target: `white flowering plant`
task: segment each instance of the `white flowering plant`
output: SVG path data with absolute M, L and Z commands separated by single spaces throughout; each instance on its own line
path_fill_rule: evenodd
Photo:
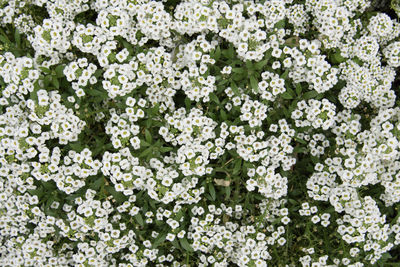
M 164 0 L 0 0 L 0 266 L 216 266 L 400 266 L 400 104 L 399 100 L 400 24 L 397 17 L 398 1 L 392 1 L 385 12 L 376 8 L 376 0 Z

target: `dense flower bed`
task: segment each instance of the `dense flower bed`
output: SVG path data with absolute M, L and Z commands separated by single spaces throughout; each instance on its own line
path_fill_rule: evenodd
M 400 23 L 393 16 L 375 11 L 368 0 L 295 0 L 243 1 L 196 0 L 174 1 L 122 0 L 0 0 L 0 266 L 358 266 L 391 266 L 399 261 L 400 223 L 398 214 L 400 196 L 400 106 L 397 97 L 399 90 L 397 75 L 400 64 Z

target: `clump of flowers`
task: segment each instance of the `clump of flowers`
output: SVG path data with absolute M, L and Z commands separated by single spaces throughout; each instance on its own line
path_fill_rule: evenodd
M 312 99 L 307 102 L 303 100 L 297 103 L 297 109 L 292 113 L 292 117 L 295 121 L 296 127 L 304 127 L 311 126 L 314 128 L 321 128 L 325 130 L 329 129 L 331 127 L 335 124 L 335 105 L 330 102 L 326 99 L 322 99 L 321 101 Z
M 131 0 L 20 0 L 8 1 L 0 0 L 0 266 L 225 266 L 390 266 L 399 262 L 400 228 L 399 211 L 400 193 L 400 110 L 398 98 L 398 68 L 400 64 L 400 24 L 393 14 L 374 10 L 376 1 L 360 0 L 250 1 L 196 0 L 168 1 Z

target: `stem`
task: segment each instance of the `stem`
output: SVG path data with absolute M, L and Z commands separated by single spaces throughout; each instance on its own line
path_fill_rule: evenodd
M 234 158 L 232 158 L 226 162 L 222 167 L 223 167 L 230 163 L 230 162 L 234 160 Z

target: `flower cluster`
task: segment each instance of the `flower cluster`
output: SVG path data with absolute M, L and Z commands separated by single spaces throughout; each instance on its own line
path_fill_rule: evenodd
M 13 103 L 18 103 L 18 100 L 14 98 L 16 97 L 21 100 L 25 100 L 24 96 L 33 91 L 35 82 L 39 79 L 40 71 L 34 68 L 33 61 L 31 58 L 25 57 L 16 58 L 12 53 L 7 52 L 3 55 L 0 55 L 0 75 L 4 81 L 7 85 L 2 90 L 1 104 L 5 106 L 10 99 Z
M 332 127 L 335 123 L 335 109 L 336 109 L 335 105 L 330 102 L 327 99 L 317 100 L 312 99 L 307 101 L 307 102 L 303 100 L 297 103 L 297 107 L 292 114 L 292 117 L 295 121 L 296 127 L 304 127 L 311 126 L 314 128 L 321 128 L 326 130 Z
M 71 82 L 72 88 L 76 90 L 76 94 L 79 98 L 85 95 L 83 88 L 89 84 L 93 84 L 97 83 L 97 79 L 94 75 L 96 70 L 97 70 L 97 66 L 91 63 L 89 64 L 86 58 L 82 58 L 72 62 L 64 68 L 63 72 L 68 81 Z
M 43 20 L 43 24 L 37 26 L 33 29 L 34 33 L 29 40 L 36 52 L 36 56 L 42 55 L 53 58 L 57 60 L 59 58 L 59 54 L 65 54 L 72 44 L 69 39 L 72 29 L 73 31 L 75 26 L 72 22 L 67 22 L 67 23 L 62 20 L 56 18 Z

